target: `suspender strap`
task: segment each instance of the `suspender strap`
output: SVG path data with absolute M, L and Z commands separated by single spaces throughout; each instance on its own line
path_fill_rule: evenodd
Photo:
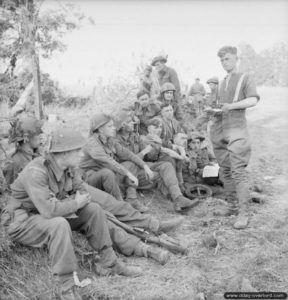
M 237 85 L 234 96 L 233 103 L 238 101 L 240 91 L 244 78 L 246 74 L 242 74 L 237 84 Z

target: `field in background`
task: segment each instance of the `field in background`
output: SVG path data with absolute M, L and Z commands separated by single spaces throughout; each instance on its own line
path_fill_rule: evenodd
M 129 263 L 140 266 L 146 271 L 140 278 L 128 279 L 117 276 L 109 278 L 96 278 L 92 285 L 82 290 L 86 299 L 135 299 L 144 300 L 149 299 L 191 300 L 198 291 L 210 296 L 209 300 L 222 300 L 224 291 L 248 291 L 243 284 L 243 276 L 257 291 L 288 291 L 288 176 L 288 89 L 280 88 L 259 88 L 261 99 L 257 106 L 249 110 L 248 117 L 253 148 L 253 154 L 249 168 L 252 181 L 263 184 L 266 200 L 264 204 L 251 204 L 252 219 L 247 229 L 240 231 L 232 229 L 234 218 L 215 218 L 212 211 L 223 203 L 215 198 L 208 199 L 187 215 L 179 230 L 171 234 L 180 239 L 189 246 L 190 251 L 188 256 L 173 256 L 166 266 L 160 266 L 152 261 L 141 258 L 124 258 Z M 49 259 L 46 251 L 15 245 L 10 252 L 0 254 L 0 265 L 1 299 L 57 299 L 54 283 L 50 272 Z M 87 135 L 89 126 L 89 116 L 100 108 L 92 104 L 79 110 L 74 110 L 48 106 L 47 112 L 59 114 L 67 125 L 78 129 Z M 171 203 L 156 193 L 146 192 L 142 198 L 153 214 L 165 219 L 175 216 Z M 76 237 L 76 248 L 82 272 L 92 277 L 91 268 L 92 256 L 85 253 L 90 249 L 85 247 L 84 239 Z M 222 246 L 216 251 L 215 247 L 209 247 L 202 241 L 215 232 Z M 48 131 L 55 125 L 48 125 Z M 101 107 L 112 110 L 111 106 Z

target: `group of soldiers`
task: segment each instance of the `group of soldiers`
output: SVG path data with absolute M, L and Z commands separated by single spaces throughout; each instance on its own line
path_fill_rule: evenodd
M 138 237 L 127 232 L 118 224 L 123 223 L 133 227 L 139 227 L 155 234 L 172 230 L 181 224 L 186 217 L 180 216 L 165 221 L 160 220 L 148 213 L 149 209 L 138 196 L 137 191 L 157 188 L 170 200 L 175 211 L 180 214 L 194 208 L 200 202 L 197 198 L 191 199 L 186 196 L 185 190 L 186 184 L 204 182 L 203 174 L 206 166 L 220 164 L 220 174 L 217 182 L 224 185 L 226 205 L 220 216 L 238 215 L 234 228 L 239 229 L 245 228 L 249 221 L 249 206 L 250 193 L 247 173 L 245 169 L 249 161 L 251 151 L 245 116 L 245 109 L 254 106 L 259 99 L 255 85 L 249 75 L 236 72 L 237 48 L 226 46 L 219 50 L 218 55 L 227 76 L 218 87 L 218 79 L 213 77 L 207 81 L 212 91 L 207 96 L 198 78 L 189 91 L 190 103 L 196 111 L 196 117 L 186 120 L 183 116 L 183 98 L 178 77 L 176 71 L 166 65 L 168 58 L 161 56 L 154 57 L 151 66 L 146 68 L 136 100 L 132 107 L 122 110 L 115 117 L 102 113 L 91 116 L 88 140 L 73 128 L 59 127 L 48 136 L 45 151 L 40 154 L 42 122 L 31 117 L 21 117 L 12 124 L 9 134 L 10 143 L 15 143 L 15 151 L 7 161 L 3 171 L 11 196 L 2 214 L 1 219 L 11 239 L 28 246 L 37 247 L 47 246 L 51 260 L 53 274 L 58 278 L 60 285 L 59 295 L 61 299 L 82 299 L 75 286 L 75 275 L 78 269 L 76 256 L 73 248 L 72 231 L 79 231 L 85 235 L 91 247 L 98 252 L 100 259 L 95 262 L 94 270 L 99 275 L 109 275 L 138 276 L 143 272 L 140 268 L 124 264 L 116 255 L 115 250 L 127 256 L 133 255 L 151 258 L 164 265 L 170 257 L 169 251 L 142 242 Z M 153 66 L 155 67 L 160 93 L 156 93 L 150 78 Z M 211 137 L 206 141 L 209 132 Z M 209 143 L 214 147 L 212 152 Z

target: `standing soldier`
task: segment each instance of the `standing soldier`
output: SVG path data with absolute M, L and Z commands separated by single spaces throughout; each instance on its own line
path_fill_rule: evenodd
M 249 75 L 238 72 L 236 66 L 238 60 L 236 47 L 226 46 L 217 51 L 222 65 L 227 74 L 220 87 L 219 92 L 219 103 L 222 104 L 222 113 L 216 113 L 212 122 L 210 135 L 214 150 L 215 155 L 221 169 L 221 180 L 223 180 L 225 191 L 227 194 L 227 199 L 230 203 L 229 209 L 223 214 L 227 215 L 240 213 L 234 226 L 235 229 L 242 229 L 247 227 L 249 221 L 249 217 L 247 211 L 247 205 L 250 199 L 248 175 L 246 168 L 249 162 L 251 153 L 251 146 L 249 138 L 245 114 L 247 108 L 255 106 L 259 99 L 254 81 Z M 239 207 L 235 203 L 237 200 Z
M 18 175 L 25 166 L 36 157 L 39 156 L 40 139 L 40 135 L 42 132 L 42 122 L 32 117 L 21 117 L 12 123 L 9 132 L 9 143 L 15 143 L 15 152 L 7 159 L 5 163 L 3 172 L 6 179 L 8 185 L 12 184 Z
M 208 84 L 210 89 L 210 93 L 206 94 L 205 101 L 205 106 L 208 106 L 213 108 L 216 107 L 217 103 L 218 86 L 219 82 L 218 78 L 216 77 L 211 77 L 211 78 L 207 80 L 207 84 Z
M 202 113 L 203 107 L 203 98 L 205 95 L 205 89 L 203 85 L 203 84 L 200 83 L 200 79 L 196 77 L 195 81 L 194 85 L 193 83 L 188 94 L 189 95 L 187 96 L 192 98 L 192 103 L 196 112 L 196 116 L 197 116 Z
M 181 93 L 180 84 L 178 76 L 175 70 L 170 67 L 166 66 L 167 58 L 167 57 L 162 56 L 158 56 L 153 58 L 151 65 L 155 67 L 158 74 L 158 80 L 161 87 L 164 83 L 168 82 L 173 84 L 176 90 L 175 93 L 175 99 L 176 101 L 180 101 Z

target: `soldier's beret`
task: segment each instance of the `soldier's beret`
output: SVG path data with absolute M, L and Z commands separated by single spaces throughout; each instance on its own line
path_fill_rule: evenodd
M 207 80 L 207 84 L 211 83 L 218 84 L 219 84 L 219 80 L 218 77 L 212 77 Z
M 167 57 L 165 57 L 161 55 L 159 56 L 157 56 L 153 58 L 151 65 L 154 66 L 155 66 L 155 64 L 159 61 L 165 63 L 167 62 Z

